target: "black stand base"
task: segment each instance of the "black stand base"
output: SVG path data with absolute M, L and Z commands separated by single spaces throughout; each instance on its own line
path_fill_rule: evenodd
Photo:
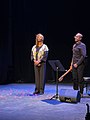
M 59 100 L 59 95 L 57 94 L 55 95 L 51 98 L 50 99 L 50 100 L 54 99 Z
M 61 71 L 65 71 L 64 67 L 62 65 L 59 60 L 49 60 L 49 62 L 52 67 L 55 72 L 56 70 L 56 95 L 53 96 L 50 100 L 54 99 L 59 100 L 58 89 L 58 72 Z

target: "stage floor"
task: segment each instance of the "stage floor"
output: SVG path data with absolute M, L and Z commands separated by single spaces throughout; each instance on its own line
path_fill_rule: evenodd
M 14 84 L 0 85 L 0 120 L 85 120 L 85 117 L 87 112 L 87 108 L 86 104 L 88 103 L 90 106 L 90 99 L 89 95 L 86 94 L 86 88 L 84 88 L 84 96 L 86 97 L 81 98 L 80 102 L 75 103 L 69 102 L 63 102 L 58 99 L 54 99 L 50 100 L 55 94 L 56 96 L 56 84 L 51 84 L 53 83 L 47 84 L 46 83 L 45 89 L 45 93 L 42 95 L 33 95 L 32 93 L 34 92 L 35 84 L 25 83 L 16 83 Z M 60 90 L 63 89 L 69 89 L 73 90 L 72 85 L 72 84 L 63 83 L 58 85 L 58 94 L 60 94 Z

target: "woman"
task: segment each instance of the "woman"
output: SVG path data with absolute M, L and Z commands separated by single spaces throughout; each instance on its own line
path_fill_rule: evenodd
M 35 92 L 32 94 L 44 94 L 45 83 L 46 69 L 46 61 L 48 56 L 48 52 L 49 50 L 47 46 L 48 45 L 46 45 L 42 42 L 44 42 L 44 36 L 40 33 L 36 35 L 36 44 L 32 47 L 31 54 L 31 61 L 35 62 L 34 63 L 35 78 L 35 86 L 36 84 L 35 88 Z

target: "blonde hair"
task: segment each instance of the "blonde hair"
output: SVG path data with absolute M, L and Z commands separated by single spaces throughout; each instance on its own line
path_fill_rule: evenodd
M 41 36 L 42 38 L 42 40 L 44 40 L 44 36 L 40 33 L 36 35 L 36 37 Z
M 42 38 L 42 43 L 44 40 L 44 36 L 40 33 L 36 35 L 36 41 L 35 39 L 36 43 L 36 46 L 40 45 L 39 44 L 38 39 L 37 41 L 38 36 L 41 36 Z

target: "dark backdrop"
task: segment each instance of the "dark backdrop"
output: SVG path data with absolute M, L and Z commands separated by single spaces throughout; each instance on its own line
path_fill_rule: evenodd
M 50 0 L 52 1 L 46 0 L 2 0 L 0 4 L 0 9 L 1 13 L 0 18 L 0 83 L 7 83 L 20 81 L 20 80 L 24 82 L 34 82 L 34 78 L 33 65 L 31 61 L 30 60 L 30 55 L 31 49 L 35 42 L 35 34 L 40 33 L 42 33 L 45 37 L 45 44 L 47 44 L 49 48 L 49 53 L 48 60 L 52 60 L 52 59 L 56 60 L 58 59 L 66 69 L 69 69 L 72 53 L 72 46 L 74 42 L 74 35 L 78 32 L 82 33 L 84 35 L 83 40 L 87 47 L 88 64 L 85 71 L 85 75 L 89 77 L 90 71 L 89 73 L 90 66 L 89 61 L 90 63 L 89 39 L 90 41 L 90 21 L 89 14 L 90 10 L 89 3 L 87 0 L 86 1 L 78 0 L 69 0 L 71 1 L 63 0 L 64 1 L 56 0 L 57 1 Z M 47 60 L 47 80 L 52 80 L 53 78 L 53 71 Z

